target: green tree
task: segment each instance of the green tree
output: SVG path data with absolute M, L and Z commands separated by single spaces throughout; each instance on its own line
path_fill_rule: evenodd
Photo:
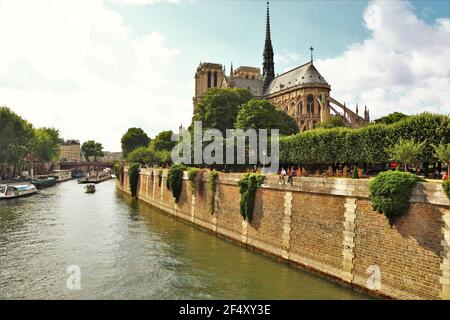
M 62 142 L 58 129 L 52 128 L 47 128 L 38 128 L 34 130 L 35 136 L 33 147 L 33 159 L 42 163 L 53 161 L 57 159 L 59 155 L 60 149 L 60 145 Z
M 399 112 L 395 112 L 385 116 L 374 120 L 375 123 L 380 124 L 392 124 L 397 122 L 409 116 Z
M 339 115 L 335 115 L 322 122 L 317 125 L 317 128 L 321 128 L 326 129 L 341 127 L 347 127 L 344 117 L 343 117 Z
M 171 139 L 173 134 L 174 133 L 170 130 L 166 131 L 163 131 L 156 135 L 154 139 L 150 141 L 150 148 L 156 151 L 170 151 L 174 148 L 177 143 L 177 141 L 172 141 Z
M 124 158 L 127 158 L 128 154 L 138 147 L 147 147 L 150 141 L 150 139 L 147 135 L 141 128 L 137 128 L 133 127 L 134 128 L 129 128 L 126 133 L 122 136 L 121 141 L 122 153 Z
M 193 121 L 202 121 L 203 128 L 215 128 L 220 130 L 224 134 L 226 129 L 233 129 L 241 105 L 249 101 L 253 96 L 248 90 L 235 88 L 231 89 L 226 89 L 212 88 L 207 91 L 201 99 L 194 111 Z
M 15 173 L 16 165 L 17 165 L 23 162 L 25 157 L 31 153 L 34 137 L 34 131 L 32 125 L 5 106 L 1 106 L 0 109 L 0 166 L 1 164 L 0 173 L 3 171 L 4 164 L 9 165 L 14 165 L 13 176 Z
M 102 144 L 94 141 L 90 140 L 83 143 L 81 148 L 82 152 L 83 155 L 88 163 L 91 159 L 92 156 L 95 163 L 96 162 L 97 162 L 98 157 L 100 157 L 104 156 Z
M 279 129 L 281 135 L 290 135 L 298 133 L 299 129 L 295 120 L 284 112 L 276 109 L 275 106 L 266 100 L 261 100 L 253 99 L 242 105 L 236 119 L 235 127 L 244 130 L 251 128 L 256 129 Z
M 387 153 L 390 155 L 390 159 L 394 161 L 398 161 L 404 164 L 405 173 L 408 169 L 408 164 L 411 164 L 417 161 L 422 151 L 424 143 L 417 143 L 413 140 L 408 140 L 400 139 L 396 144 L 386 149 Z
M 440 160 L 447 165 L 448 174 L 450 177 L 450 143 L 448 143 L 446 144 L 432 145 L 435 151 L 435 152 L 434 156 L 438 159 Z
M 157 152 L 152 149 L 148 147 L 139 147 L 134 150 L 128 154 L 127 161 L 130 163 L 138 163 L 142 165 L 146 165 L 149 166 L 156 165 L 160 163 L 160 159 L 158 156 Z

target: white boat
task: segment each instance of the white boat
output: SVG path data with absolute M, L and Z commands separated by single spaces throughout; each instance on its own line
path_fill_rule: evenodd
M 0 184 L 0 200 L 3 199 L 12 199 L 27 196 L 33 195 L 33 194 L 37 193 L 37 189 L 33 184 L 27 183 L 24 183 L 20 184 Z
M 87 177 L 82 178 L 78 180 L 79 185 L 80 184 L 93 183 L 95 184 L 111 179 L 111 173 L 108 171 L 104 170 L 104 171 L 92 173 Z
M 55 178 L 57 182 L 61 182 L 66 181 L 72 179 L 72 172 L 69 170 L 54 170 L 50 176 Z

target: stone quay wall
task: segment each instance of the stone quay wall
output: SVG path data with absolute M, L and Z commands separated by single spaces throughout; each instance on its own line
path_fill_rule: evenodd
M 384 215 L 372 210 L 368 189 L 368 180 L 357 180 L 336 178 L 294 177 L 292 185 L 279 185 L 277 176 L 268 176 L 262 186 L 257 189 L 253 218 L 250 224 L 244 221 L 239 212 L 240 193 L 237 183 L 242 174 L 219 174 L 216 193 L 214 215 L 209 212 L 209 200 L 211 196 L 207 186 L 206 175 L 198 185 L 196 194 L 192 195 L 189 189 L 189 182 L 185 173 L 180 201 L 176 204 L 166 184 L 168 170 L 164 170 L 160 180 L 158 169 L 141 169 L 139 181 L 137 198 L 166 213 L 188 221 L 204 229 L 277 257 L 281 260 L 300 266 L 334 280 L 376 296 L 398 299 L 450 299 L 450 202 L 444 193 L 440 183 L 418 183 L 413 192 L 409 212 L 397 220 L 392 228 Z M 129 183 L 126 167 L 123 177 L 117 181 L 117 188 L 129 194 Z

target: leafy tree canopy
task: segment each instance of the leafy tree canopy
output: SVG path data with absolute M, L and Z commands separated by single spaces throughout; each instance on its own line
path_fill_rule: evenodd
M 172 138 L 173 132 L 170 130 L 166 131 L 163 131 L 158 134 L 150 143 L 150 148 L 151 148 L 156 151 L 170 151 L 174 148 L 177 143 L 177 141 L 171 141 L 171 136 Z
M 62 143 L 62 139 L 60 137 L 59 130 L 54 128 L 45 128 L 35 128 L 35 134 L 32 152 L 34 159 L 41 162 L 49 162 L 57 159 L 60 149 L 60 144 Z
M 90 161 L 90 158 L 93 157 L 94 161 L 97 161 L 97 158 L 100 157 L 104 156 L 102 144 L 94 141 L 90 140 L 83 143 L 81 149 L 86 161 Z
M 421 154 L 423 147 L 423 143 L 417 143 L 413 140 L 408 140 L 400 139 L 396 144 L 390 147 L 386 148 L 387 153 L 390 155 L 390 159 L 396 161 L 403 163 L 405 167 L 405 171 L 407 171 L 407 165 L 416 162 Z
M 138 163 L 142 165 L 146 165 L 148 166 L 155 165 L 160 163 L 160 160 L 156 151 L 147 147 L 139 147 L 134 150 L 128 154 L 127 161 L 130 163 Z
M 338 115 L 333 115 L 335 116 L 332 116 L 328 119 L 322 122 L 317 125 L 317 128 L 321 128 L 326 129 L 341 127 L 347 127 L 345 120 L 342 116 Z
M 126 158 L 130 152 L 139 147 L 147 147 L 150 141 L 150 139 L 147 135 L 141 128 L 137 128 L 133 127 L 134 128 L 129 128 L 126 133 L 122 136 L 121 140 L 122 152 L 124 158 Z
M 32 125 L 5 106 L 1 106 L 0 109 L 0 163 L 5 163 L 14 164 L 23 160 L 26 155 L 30 152 L 34 135 L 34 131 Z
M 203 125 L 203 128 L 215 128 L 221 130 L 224 134 L 226 129 L 233 129 L 241 105 L 249 101 L 253 96 L 248 90 L 235 88 L 229 89 L 212 88 L 208 90 L 199 102 L 194 112 L 193 121 L 202 121 Z
M 279 129 L 281 135 L 291 135 L 299 132 L 298 126 L 294 119 L 282 111 L 278 110 L 268 100 L 261 100 L 253 99 L 242 105 L 237 117 L 235 127 L 244 130 L 251 128 L 256 129 Z
M 401 120 L 409 116 L 399 112 L 395 112 L 385 116 L 374 120 L 375 123 L 380 124 L 392 124 Z

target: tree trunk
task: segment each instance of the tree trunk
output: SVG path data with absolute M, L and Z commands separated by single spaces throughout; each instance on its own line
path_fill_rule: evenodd
M 408 166 L 407 168 L 407 163 L 405 163 L 405 172 L 407 172 L 408 168 L 407 170 Z

